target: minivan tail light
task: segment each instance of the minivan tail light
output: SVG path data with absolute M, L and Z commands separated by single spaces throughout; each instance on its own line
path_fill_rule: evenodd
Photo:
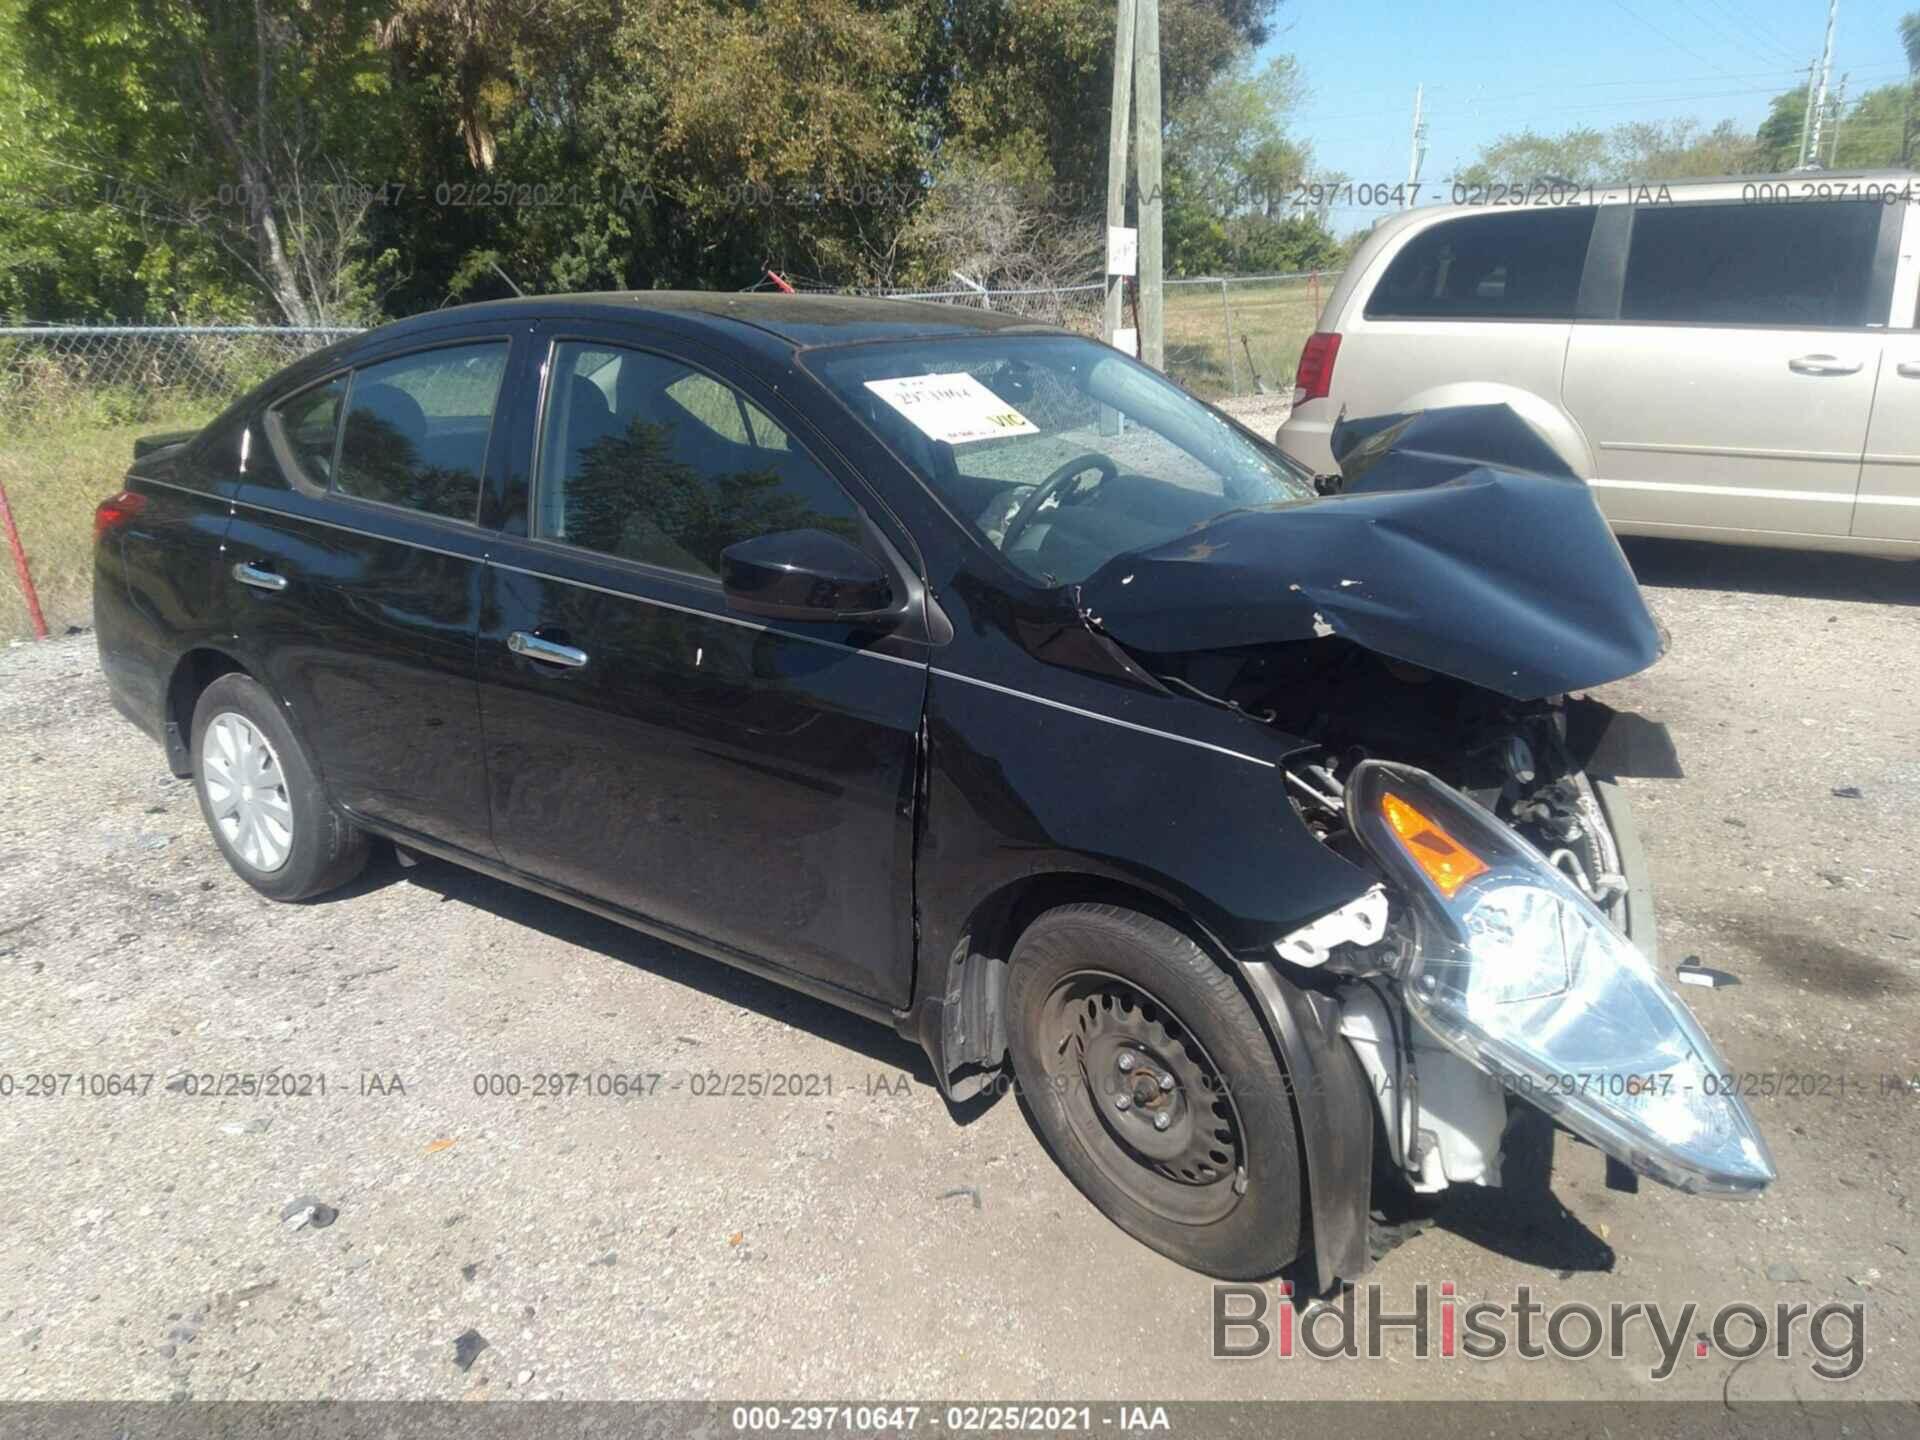
M 124 489 L 99 503 L 94 514 L 94 535 L 96 543 L 103 539 L 107 534 L 138 516 L 146 506 L 146 496 Z
M 1303 347 L 1297 367 L 1293 402 L 1296 406 L 1308 400 L 1327 397 L 1341 340 L 1340 334 L 1333 332 L 1316 332 L 1309 337 Z

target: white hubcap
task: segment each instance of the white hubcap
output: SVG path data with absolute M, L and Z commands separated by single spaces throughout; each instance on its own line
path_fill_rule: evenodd
M 252 869 L 265 873 L 275 871 L 286 863 L 292 844 L 293 812 L 278 757 L 263 733 L 247 718 L 235 712 L 222 712 L 213 718 L 202 737 L 201 777 L 214 823 L 235 854 Z

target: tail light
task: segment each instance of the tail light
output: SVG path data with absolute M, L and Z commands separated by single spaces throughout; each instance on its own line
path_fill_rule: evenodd
M 138 516 L 146 506 L 146 496 L 124 489 L 99 503 L 94 513 L 94 537 L 97 544 L 109 534 Z
M 1305 341 L 1297 367 L 1293 403 L 1297 406 L 1307 400 L 1327 397 L 1342 336 L 1332 332 L 1316 332 Z

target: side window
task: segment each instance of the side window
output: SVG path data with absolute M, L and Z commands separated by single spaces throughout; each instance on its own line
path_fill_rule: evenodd
M 334 489 L 339 493 L 457 519 L 474 518 L 493 414 L 507 360 L 506 341 L 431 350 L 355 370 L 349 393 Z
M 1595 211 L 1584 206 L 1484 215 L 1441 222 L 1417 234 L 1398 252 L 1366 303 L 1367 318 L 1457 319 L 1573 319 Z
M 535 504 L 534 535 L 705 578 L 718 578 L 721 551 L 739 540 L 773 532 L 813 528 L 859 539 L 858 509 L 844 491 L 762 410 L 730 387 L 685 364 L 652 353 L 576 342 L 556 344 L 549 368 Z
M 1646 206 L 1635 212 L 1620 318 L 1674 323 L 1849 327 L 1866 325 L 1881 205 L 1855 201 L 1815 201 L 1803 203 Z
M 301 480 L 323 490 L 330 484 L 335 453 L 341 402 L 347 390 L 347 376 L 341 375 L 281 401 L 270 413 L 270 421 Z
M 700 372 L 690 372 L 667 388 L 667 395 L 690 416 L 732 443 L 784 450 L 787 446 L 785 433 L 758 406 L 727 386 Z

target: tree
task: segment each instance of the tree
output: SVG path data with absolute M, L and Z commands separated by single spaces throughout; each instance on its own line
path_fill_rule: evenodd
M 1476 160 L 1453 176 L 1454 181 L 1467 186 L 1525 185 L 1544 180 L 1556 180 L 1578 185 L 1597 184 L 1612 178 L 1608 136 L 1589 127 L 1579 127 L 1553 138 L 1528 130 L 1503 136 L 1483 148 Z
M 1529 131 L 1503 137 L 1483 149 L 1475 161 L 1453 177 L 1458 183 L 1480 186 L 1495 184 L 1523 186 L 1544 181 L 1561 181 L 1581 186 L 1633 182 L 1655 182 L 1746 173 L 1763 168 L 1765 125 L 1760 143 L 1744 135 L 1733 121 L 1723 121 L 1708 130 L 1691 118 L 1670 121 L 1624 123 L 1604 132 L 1583 126 L 1552 137 Z
M 366 114 L 385 94 L 384 71 L 372 44 L 371 5 L 347 0 L 322 14 L 294 0 L 149 0 L 131 7 L 116 0 L 27 0 L 10 17 L 11 55 L 47 100 L 43 114 L 59 114 L 60 154 L 42 159 L 41 184 L 64 171 L 92 199 L 91 209 L 114 208 L 147 233 L 164 232 L 166 246 L 192 253 L 210 245 L 222 266 L 253 285 L 281 319 L 296 325 L 332 323 L 364 309 L 368 293 L 358 240 L 374 197 L 354 162 L 378 152 Z M 350 94 L 362 102 L 349 109 L 338 102 Z
M 746 285 L 770 267 L 833 283 L 945 274 L 969 205 L 995 196 L 987 183 L 962 205 L 964 184 L 1015 176 L 1023 203 L 1014 244 L 973 241 L 972 265 L 1039 276 L 1097 264 L 1114 19 L 1109 0 L 327 0 L 0 0 L 0 305 L 24 314 L 138 318 L 264 317 L 311 324 L 438 306 L 523 289 Z M 1212 104 L 1224 106 L 1234 88 L 1269 83 L 1240 60 L 1264 39 L 1276 0 L 1163 0 L 1161 48 L 1168 124 L 1231 72 Z M 1205 105 L 1191 112 L 1196 155 L 1217 179 L 1229 157 L 1248 205 L 1278 216 L 1306 153 L 1270 127 L 1201 129 Z
M 1898 23 L 1898 31 L 1909 70 L 1904 111 L 1900 163 L 1904 166 L 1912 161 L 1916 127 L 1916 95 L 1920 90 L 1920 12 L 1907 12 Z
M 1175 111 L 1169 124 L 1165 221 L 1168 267 L 1176 276 L 1317 268 L 1338 250 L 1323 211 L 1301 211 L 1296 203 L 1313 163 L 1309 146 L 1287 135 L 1287 120 L 1304 90 L 1295 60 L 1283 55 L 1256 70 L 1250 55 L 1242 55 Z

